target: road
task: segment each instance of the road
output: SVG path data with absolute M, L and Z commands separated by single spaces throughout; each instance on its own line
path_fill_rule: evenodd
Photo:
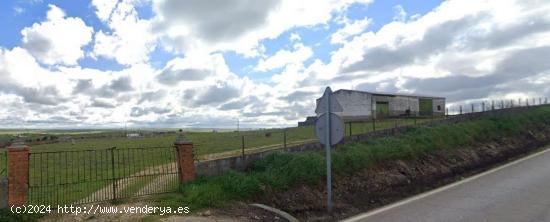
M 526 157 L 486 172 L 446 186 L 366 213 L 350 218 L 344 221 L 359 221 L 363 222 L 372 221 L 378 221 L 391 222 L 395 221 L 428 222 L 490 221 L 502 222 L 507 221 L 531 221 L 535 222 L 550 221 L 550 147 L 543 151 Z

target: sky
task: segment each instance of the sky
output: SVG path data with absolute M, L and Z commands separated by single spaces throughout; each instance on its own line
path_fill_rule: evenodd
M 146 127 L 185 127 L 234 128 L 238 119 L 241 127 L 258 128 L 293 126 L 307 116 L 314 115 L 315 101 L 326 87 L 380 92 L 421 94 L 447 97 L 448 107 L 463 103 L 500 99 L 536 98 L 550 96 L 550 2 L 542 0 L 445 1 L 339 0 L 112 0 L 70 1 L 15 0 L 0 1 L 0 128 L 89 128 Z

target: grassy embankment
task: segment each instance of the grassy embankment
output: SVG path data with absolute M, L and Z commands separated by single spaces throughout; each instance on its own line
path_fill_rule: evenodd
M 366 142 L 360 142 L 343 146 L 332 151 L 333 169 L 334 174 L 346 175 L 388 160 L 411 158 L 419 155 L 437 150 L 458 148 L 503 137 L 513 136 L 536 125 L 550 126 L 550 107 L 539 107 L 519 112 L 487 116 L 475 120 L 454 124 L 440 125 L 432 127 L 416 127 L 398 136 L 376 139 Z M 325 158 L 323 152 L 305 152 L 303 153 L 282 153 L 270 155 L 266 158 L 256 162 L 251 170 L 247 172 L 230 172 L 220 176 L 207 178 L 200 178 L 194 182 L 183 187 L 181 195 L 159 198 L 159 204 L 176 205 L 184 203 L 194 209 L 217 206 L 232 200 L 241 200 L 262 194 L 267 188 L 282 191 L 298 184 L 316 184 L 325 177 Z

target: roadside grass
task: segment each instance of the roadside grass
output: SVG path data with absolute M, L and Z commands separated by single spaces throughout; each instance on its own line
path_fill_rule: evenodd
M 431 127 L 420 126 L 411 129 L 401 135 L 344 145 L 332 151 L 333 165 L 333 172 L 340 175 L 349 174 L 361 169 L 390 160 L 412 157 L 442 149 L 451 149 L 488 141 L 498 138 L 515 135 L 533 126 L 548 126 L 550 118 L 550 107 L 538 107 L 523 111 L 482 117 L 474 120 L 452 124 L 444 124 Z M 222 175 L 213 177 L 202 177 L 195 181 L 182 187 L 181 194 L 162 198 L 158 200 L 159 204 L 177 206 L 183 203 L 191 207 L 194 211 L 201 208 L 221 206 L 229 201 L 246 199 L 270 190 L 285 190 L 298 184 L 314 184 L 320 181 L 325 175 L 325 161 L 324 152 L 304 152 L 302 153 L 275 153 L 255 162 L 251 170 L 244 172 L 231 171 Z

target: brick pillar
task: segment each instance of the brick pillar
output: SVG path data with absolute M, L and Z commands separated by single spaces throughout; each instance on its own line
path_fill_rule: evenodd
M 7 148 L 8 154 L 8 206 L 20 206 L 27 203 L 28 193 L 29 171 L 29 148 L 25 145 L 19 144 L 15 144 Z
M 183 184 L 194 180 L 196 176 L 195 169 L 193 154 L 193 143 L 185 140 L 179 137 L 174 144 L 176 148 L 178 157 L 178 164 L 180 175 L 180 180 Z

